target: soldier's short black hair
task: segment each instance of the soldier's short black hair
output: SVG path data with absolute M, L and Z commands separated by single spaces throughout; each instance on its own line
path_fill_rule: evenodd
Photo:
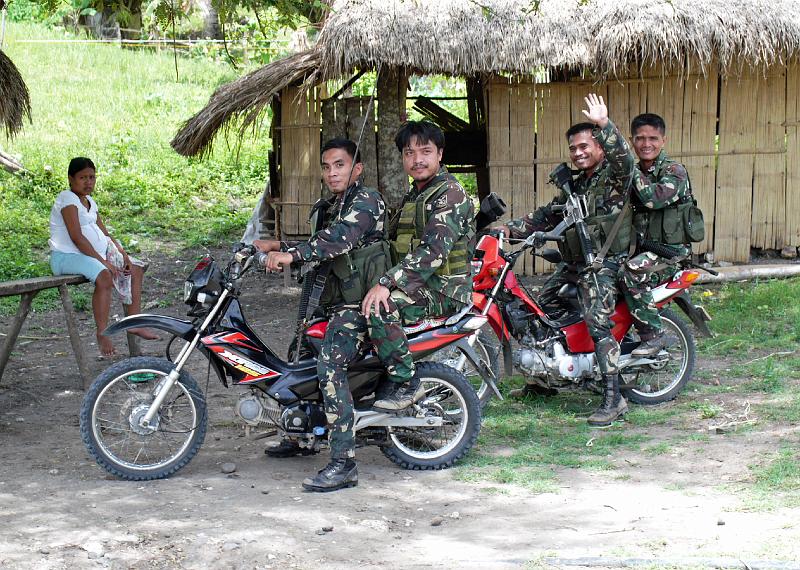
M 582 122 L 573 125 L 566 131 L 565 136 L 568 141 L 573 135 L 581 132 L 588 131 L 593 131 L 596 126 L 592 123 L 586 122 Z
M 398 131 L 395 137 L 394 141 L 399 151 L 402 152 L 404 148 L 410 145 L 411 139 L 415 137 L 418 143 L 423 145 L 431 142 L 439 149 L 444 149 L 445 145 L 445 138 L 444 134 L 440 128 L 432 122 L 425 120 L 419 121 L 407 121 Z
M 666 136 L 666 125 L 664 119 L 660 116 L 654 113 L 643 113 L 634 118 L 631 123 L 631 136 L 635 135 L 639 128 L 646 126 L 650 126 L 658 130 L 662 136 Z
M 96 171 L 95 165 L 91 159 L 84 157 L 76 157 L 70 160 L 68 167 L 68 176 L 72 177 L 73 176 L 82 170 L 86 168 L 90 168 Z
M 341 137 L 336 137 L 329 140 L 322 146 L 320 157 L 327 151 L 333 149 L 344 149 L 354 161 L 355 164 L 361 163 L 361 153 L 354 141 Z

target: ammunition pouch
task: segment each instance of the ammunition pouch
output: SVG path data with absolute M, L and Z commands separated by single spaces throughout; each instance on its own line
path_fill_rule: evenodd
M 391 255 L 389 243 L 383 240 L 364 247 L 358 248 L 335 258 L 331 262 L 331 273 L 322 304 L 331 305 L 343 303 L 348 304 L 356 304 L 361 302 L 366 294 L 391 267 Z
M 686 200 L 660 210 L 651 210 L 646 214 L 649 218 L 647 222 L 645 237 L 653 241 L 672 245 L 703 241 L 705 235 L 703 213 L 697 205 L 696 200 L 690 197 Z M 637 220 L 641 225 L 641 219 Z

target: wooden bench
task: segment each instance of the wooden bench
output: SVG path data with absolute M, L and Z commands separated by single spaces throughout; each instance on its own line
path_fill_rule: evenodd
M 60 275 L 59 276 L 39 277 L 12 281 L 0 282 L 0 297 L 20 295 L 21 299 L 17 313 L 0 351 L 0 381 L 23 324 L 29 312 L 33 298 L 42 290 L 53 288 L 58 288 L 66 320 L 68 332 L 78 367 L 81 381 L 80 388 L 86 390 L 91 380 L 86 354 L 80 336 L 74 308 L 68 289 L 68 285 L 75 285 L 89 282 L 83 275 Z M 135 356 L 141 354 L 138 339 L 135 335 L 127 334 L 130 356 Z

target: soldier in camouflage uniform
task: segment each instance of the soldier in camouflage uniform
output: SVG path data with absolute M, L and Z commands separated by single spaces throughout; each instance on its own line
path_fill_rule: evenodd
M 392 224 L 390 232 L 398 260 L 366 295 L 362 304 L 362 311 L 368 318 L 370 337 L 391 381 L 388 393 L 380 395 L 373 406 L 378 409 L 392 411 L 406 408 L 422 395 L 403 325 L 416 322 L 427 316 L 454 314 L 471 301 L 472 287 L 468 264 L 472 254 L 474 231 L 474 215 L 472 201 L 458 182 L 441 164 L 445 141 L 443 132 L 435 125 L 427 121 L 409 121 L 396 134 L 395 143 L 402 156 L 405 171 L 413 180 L 412 186 Z
M 544 304 L 556 299 L 558 291 L 565 283 L 577 281 L 580 307 L 595 346 L 595 356 L 605 383 L 604 399 L 600 407 L 587 419 L 590 424 L 596 426 L 607 426 L 627 411 L 627 403 L 620 393 L 618 362 L 621 347 L 611 333 L 613 323 L 610 318 L 615 309 L 619 268 L 628 254 L 631 229 L 630 213 L 627 212 L 601 268 L 595 271 L 585 263 L 582 252 L 577 251 L 569 230 L 565 233 L 566 241 L 560 245 L 563 261 L 559 263 L 540 291 L 539 300 Z M 571 161 L 581 172 L 573 182 L 573 191 L 577 194 L 586 194 L 590 217 L 586 221 L 593 239 L 594 254 L 604 246 L 599 235 L 605 236 L 623 210 L 634 174 L 634 156 L 624 137 L 609 119 L 604 99 L 591 93 L 585 100 L 588 107 L 584 112 L 591 122 L 573 125 L 566 133 Z M 514 238 L 525 238 L 537 231 L 546 231 L 555 227 L 563 217 L 562 213 L 553 210 L 553 206 L 565 204 L 567 198 L 563 191 L 553 201 L 520 219 L 509 221 L 503 232 Z M 539 392 L 535 385 L 530 384 L 511 394 L 517 397 Z
M 646 113 L 634 118 L 631 124 L 631 131 L 634 150 L 639 159 L 635 188 L 632 200 L 636 214 L 634 220 L 637 236 L 641 239 L 663 241 L 658 229 L 650 230 L 652 218 L 689 201 L 692 197 L 688 173 L 683 165 L 669 158 L 663 149 L 666 142 L 666 126 L 664 120 L 656 114 Z M 691 254 L 691 244 L 670 244 L 678 254 L 674 259 L 666 260 L 649 251 L 641 252 L 629 259 L 623 266 L 621 273 L 622 290 L 642 342 L 632 353 L 633 356 L 650 356 L 656 354 L 673 340 L 664 334 L 660 318 L 650 290 L 651 278 L 657 278 L 659 271 L 668 268 L 675 270 L 674 262 Z
M 270 251 L 266 266 L 268 271 L 278 270 L 293 263 L 330 262 L 333 268 L 327 279 L 321 302 L 328 310 L 330 318 L 318 361 L 317 370 L 328 423 L 331 454 L 331 462 L 314 477 L 303 480 L 303 488 L 314 491 L 329 491 L 357 485 L 357 468 L 354 460 L 355 450 L 353 401 L 348 382 L 348 364 L 356 359 L 364 343 L 367 327 L 366 318 L 360 313 L 360 302 L 371 283 L 364 283 L 351 288 L 350 277 L 367 274 L 357 267 L 364 254 L 368 254 L 371 262 L 384 260 L 381 267 L 386 268 L 391 264 L 387 258 L 388 246 L 384 240 L 385 205 L 379 192 L 364 187 L 358 179 L 364 168 L 354 142 L 344 139 L 333 139 L 322 147 L 323 180 L 336 197 L 324 227 L 305 242 L 288 243 L 271 240 L 253 242 L 260 251 Z M 295 441 L 286 439 L 266 452 L 272 457 L 290 457 L 304 452 Z M 345 272 L 336 270 L 340 264 Z

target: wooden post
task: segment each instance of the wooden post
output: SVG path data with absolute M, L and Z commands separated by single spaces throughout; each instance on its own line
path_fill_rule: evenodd
M 7 337 L 0 352 L 0 379 L 1 379 L 12 350 L 22 326 L 29 312 L 32 300 L 39 291 L 30 292 L 22 293 L 18 310 Z
M 88 368 L 86 355 L 81 342 L 78 326 L 73 305 L 66 284 L 62 284 L 58 287 L 64 311 L 68 331 L 78 367 L 81 380 L 81 389 L 87 389 L 91 380 Z
M 378 128 L 377 141 L 378 189 L 384 197 L 388 208 L 398 208 L 409 188 L 408 177 L 404 171 L 401 158 L 394 143 L 395 135 L 405 119 L 406 109 L 407 73 L 404 69 L 383 67 L 377 83 L 378 115 L 377 122 Z

